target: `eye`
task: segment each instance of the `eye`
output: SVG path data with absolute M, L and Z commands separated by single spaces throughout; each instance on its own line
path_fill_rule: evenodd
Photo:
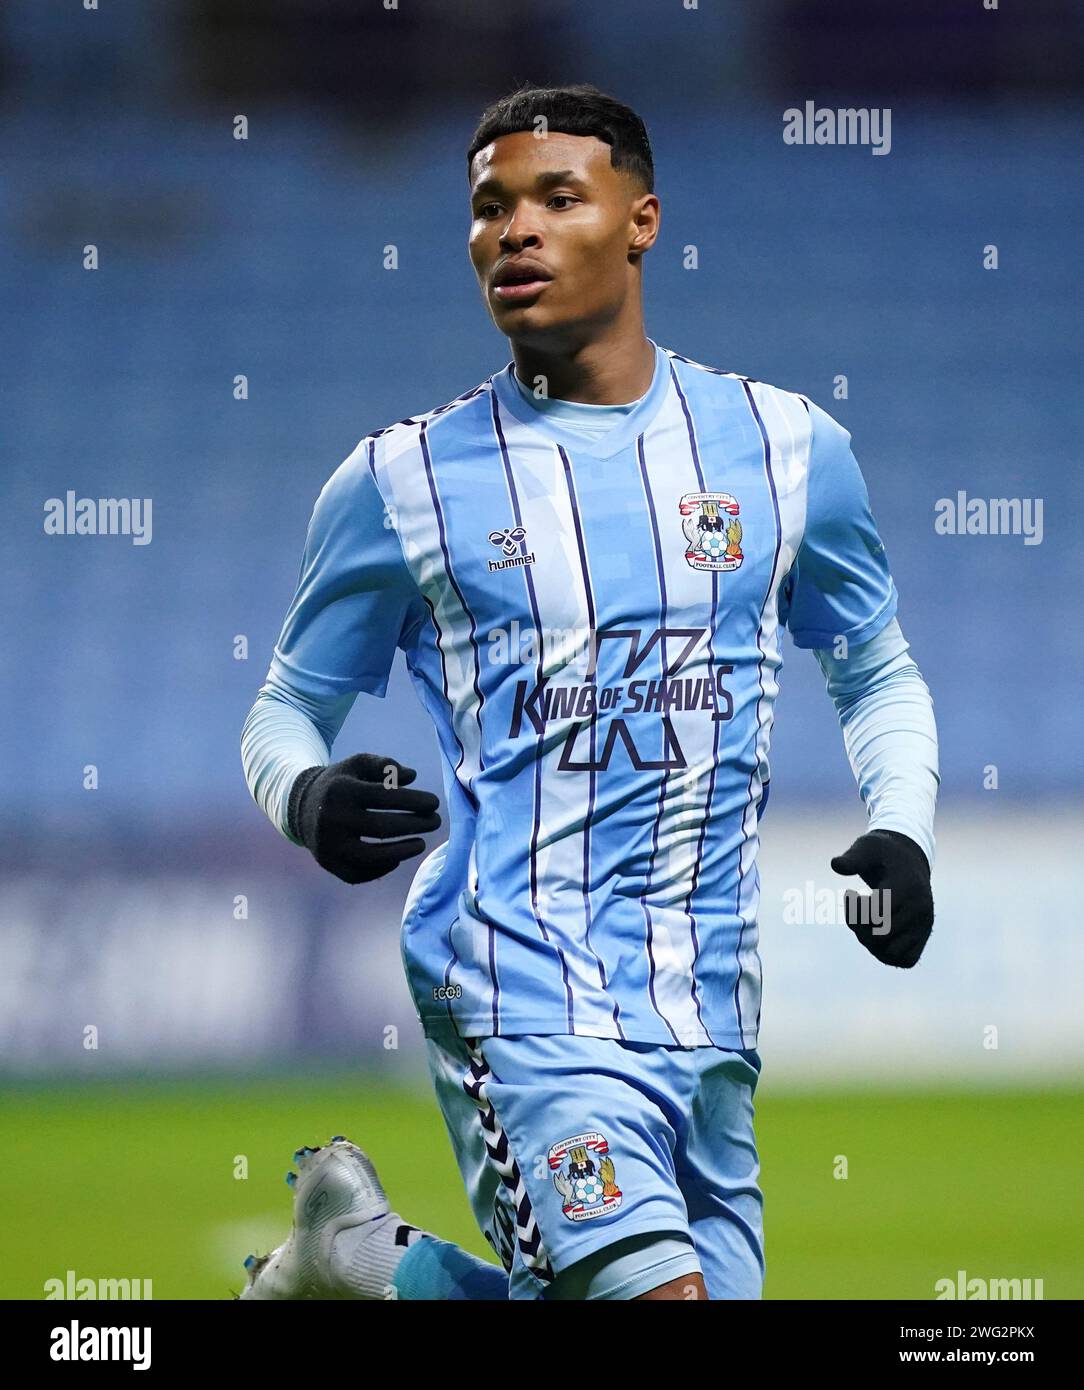
M 554 194 L 549 201 L 551 205 L 556 202 L 563 202 L 570 205 L 578 200 L 571 195 L 563 194 Z
M 495 209 L 499 211 L 500 204 L 492 203 L 482 205 L 477 209 L 476 216 L 485 220 L 488 214 Z

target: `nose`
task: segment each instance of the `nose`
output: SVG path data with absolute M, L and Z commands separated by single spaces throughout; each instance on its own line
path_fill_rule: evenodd
M 530 209 L 519 205 L 511 214 L 499 238 L 500 249 L 506 254 L 541 246 L 541 237 L 533 219 Z

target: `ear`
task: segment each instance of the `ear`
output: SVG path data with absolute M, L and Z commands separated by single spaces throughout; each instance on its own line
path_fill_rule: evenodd
M 658 236 L 661 222 L 661 207 L 658 197 L 654 194 L 644 194 L 633 201 L 630 213 L 630 232 L 629 255 L 635 257 L 641 256 L 653 246 Z

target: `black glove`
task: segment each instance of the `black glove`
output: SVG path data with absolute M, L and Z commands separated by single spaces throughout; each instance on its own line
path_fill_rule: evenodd
M 872 899 L 849 889 L 845 895 L 845 921 L 863 945 L 881 962 L 907 969 L 916 964 L 931 933 L 934 919 L 934 908 L 930 879 L 930 866 L 922 849 L 906 835 L 890 830 L 873 830 L 859 837 L 845 853 L 830 860 L 832 869 L 843 875 L 858 874 L 872 889 L 879 890 Z M 872 908 L 880 920 L 875 922 Z
M 441 826 L 437 796 L 425 791 L 404 789 L 416 776 L 416 772 L 390 758 L 361 753 L 326 767 L 316 766 L 299 773 L 292 786 L 286 816 L 290 832 L 309 849 L 321 867 L 350 884 L 372 881 L 392 871 L 403 861 L 424 852 L 426 845 L 420 838 L 397 838 L 431 832 Z M 385 786 L 386 779 L 395 781 L 392 787 Z

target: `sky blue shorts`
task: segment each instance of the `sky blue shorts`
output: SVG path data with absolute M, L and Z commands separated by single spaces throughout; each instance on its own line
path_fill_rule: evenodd
M 764 1274 L 762 1200 L 753 1125 L 753 1097 L 761 1066 L 758 1052 L 642 1044 L 567 1035 L 495 1037 L 467 1041 L 441 1028 L 426 1037 L 431 1075 L 477 1222 L 509 1273 L 509 1298 L 627 1299 L 699 1269 L 712 1299 L 760 1298 Z

